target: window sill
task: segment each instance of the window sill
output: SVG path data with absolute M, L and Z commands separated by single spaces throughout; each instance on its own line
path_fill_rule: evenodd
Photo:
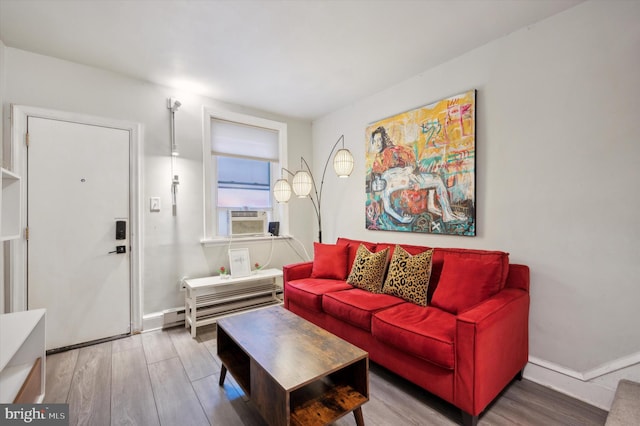
M 251 243 L 256 243 L 272 241 L 281 240 L 285 240 L 293 238 L 289 236 L 252 236 L 250 237 L 237 237 L 231 238 L 227 237 L 207 238 L 200 240 L 201 244 L 205 247 L 210 247 L 228 245 L 234 243 L 244 242 Z

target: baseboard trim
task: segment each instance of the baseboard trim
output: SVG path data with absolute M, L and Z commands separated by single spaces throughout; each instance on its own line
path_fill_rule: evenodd
M 583 380 L 591 380 L 632 366 L 640 364 L 640 352 L 637 352 L 628 356 L 620 358 L 611 362 L 606 363 L 593 369 L 588 371 L 583 374 Z
M 614 397 L 618 382 L 622 378 L 637 379 L 640 375 L 640 352 L 601 365 L 585 372 L 576 371 L 542 359 L 530 356 L 524 372 L 524 378 L 553 389 L 602 409 L 609 411 Z
M 541 360 L 530 357 L 530 361 L 525 368 L 523 376 L 526 379 L 602 409 L 608 411 L 612 403 L 615 390 L 596 382 L 585 381 L 578 377 L 582 374 L 566 368 Z
M 606 363 L 585 372 L 580 372 L 563 367 L 557 364 L 534 357 L 529 356 L 529 363 L 545 368 L 581 381 L 589 381 L 594 379 L 632 366 L 640 363 L 640 352 Z
M 149 314 L 143 316 L 143 322 L 142 326 L 143 332 L 148 332 L 164 328 L 163 327 L 163 312 L 157 312 Z
M 143 332 L 148 332 L 180 325 L 184 325 L 185 313 L 185 306 L 173 308 L 164 310 L 165 311 L 151 313 L 143 316 Z

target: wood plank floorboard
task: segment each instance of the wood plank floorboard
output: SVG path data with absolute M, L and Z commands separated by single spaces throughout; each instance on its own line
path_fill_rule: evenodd
M 74 349 L 64 352 L 62 352 L 47 356 L 46 361 L 46 385 L 44 403 L 66 403 L 68 398 L 72 380 L 78 357 L 79 349 Z
M 246 425 L 267 426 L 260 416 L 257 410 L 247 407 L 247 403 L 244 399 L 244 395 L 239 389 L 237 385 L 230 380 L 230 376 L 228 374 L 223 387 L 218 386 L 219 373 L 193 382 L 195 391 L 211 425 L 240 426 Z
M 252 403 L 228 373 L 223 387 L 218 386 L 221 362 L 216 354 L 216 329 L 214 325 L 200 328 L 196 339 L 192 339 L 187 328 L 179 327 L 168 330 L 150 332 L 89 347 L 47 356 L 47 385 L 46 402 L 68 402 L 70 406 L 70 424 L 105 426 L 112 425 L 149 425 L 176 426 L 190 425 L 215 426 L 266 426 Z M 567 425 L 586 426 L 605 425 L 607 412 L 527 380 L 513 381 L 479 418 L 479 426 L 563 426 Z M 370 363 L 370 400 L 361 407 L 366 426 L 448 426 L 460 424 L 460 413 L 458 409 L 378 365 Z M 334 426 L 354 426 L 354 415 L 349 413 L 336 421 Z
M 112 353 L 116 353 L 122 351 L 138 348 L 142 348 L 142 334 L 136 334 L 130 336 L 113 341 L 112 346 Z
M 111 355 L 112 341 L 91 346 L 80 348 L 67 402 L 69 403 L 69 409 L 70 425 L 110 425 L 111 401 Z
M 190 380 L 194 381 L 220 371 L 220 366 L 214 360 L 211 352 L 197 339 L 193 339 L 189 333 L 185 333 L 185 330 L 181 328 L 174 328 L 168 332 L 172 342 L 178 354 L 186 372 Z
M 205 326 L 198 328 L 198 332 L 197 339 L 200 342 L 209 350 L 218 366 L 221 367 L 221 362 L 217 355 L 217 340 L 216 327 L 214 323 L 213 325 Z
M 508 421 L 514 418 L 522 419 L 523 424 L 535 426 L 570 425 L 591 426 L 604 425 L 607 412 L 565 395 L 551 390 L 543 386 L 526 380 L 512 384 L 493 404 L 487 414 L 488 419 L 492 418 L 491 414 L 503 415 Z
M 167 360 L 157 362 L 149 365 L 149 371 L 159 417 L 162 425 L 174 425 L 194 426 L 210 424 L 201 406 L 190 381 L 178 358 L 172 358 Z
M 170 338 L 168 332 L 151 332 L 142 334 L 142 342 L 146 359 L 148 364 L 176 357 L 178 356 L 176 351 Z
M 370 401 L 364 404 L 362 408 L 365 422 L 368 426 L 403 425 L 417 425 L 450 426 L 458 420 L 459 411 L 443 401 L 420 388 L 402 379 L 380 366 L 370 363 Z M 345 426 L 354 424 L 353 415 L 348 415 L 337 421 L 336 425 Z
M 111 425 L 148 426 L 156 426 L 160 424 L 143 349 L 141 344 L 123 346 L 123 343 L 135 343 L 133 338 L 128 342 L 121 342 L 128 339 L 113 342 L 113 349 L 127 347 L 131 348 L 126 350 L 120 350 L 113 352 L 112 359 L 111 411 Z

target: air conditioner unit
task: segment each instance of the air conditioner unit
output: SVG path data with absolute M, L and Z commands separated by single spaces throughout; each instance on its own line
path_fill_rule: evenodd
M 230 235 L 235 236 L 248 236 L 265 235 L 267 231 L 268 216 L 266 211 L 246 211 L 229 211 L 229 225 Z

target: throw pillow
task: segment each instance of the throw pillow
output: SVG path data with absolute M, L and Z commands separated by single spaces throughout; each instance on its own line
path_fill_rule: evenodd
M 351 269 L 354 261 L 356 257 L 357 250 L 362 243 L 370 252 L 375 252 L 376 244 L 374 243 L 364 241 L 348 239 L 343 237 L 339 237 L 336 242 L 336 244 L 341 245 L 347 245 L 349 248 L 348 255 L 347 272 L 348 274 Z
M 427 293 L 431 271 L 433 249 L 429 250 L 413 256 L 399 245 L 395 247 L 385 282 L 383 288 L 383 292 L 403 299 L 421 306 L 427 306 Z
M 381 290 L 387 266 L 388 253 L 389 249 L 385 249 L 379 252 L 371 253 L 362 243 L 358 249 L 356 255 L 351 271 L 347 279 L 348 283 L 373 293 L 381 293 Z
M 311 275 L 311 278 L 321 278 L 343 280 L 347 277 L 347 267 L 348 247 L 344 245 L 335 245 L 316 243 L 314 241 L 314 257 Z
M 445 256 L 441 275 L 430 304 L 456 315 L 492 296 L 500 290 L 502 285 L 503 267 L 502 263 L 486 257 L 480 257 L 472 258 L 453 255 Z

